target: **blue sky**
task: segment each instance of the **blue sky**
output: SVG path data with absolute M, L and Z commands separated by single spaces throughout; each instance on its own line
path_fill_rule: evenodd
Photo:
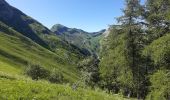
M 50 28 L 55 24 L 62 24 L 69 27 L 73 28 L 77 28 L 82 29 L 89 32 L 100 31 L 98 30 L 104 29 L 108 27 L 108 25 L 114 24 L 116 23 L 116 19 L 115 18 L 121 15 L 122 15 L 121 9 L 124 7 L 124 0 L 6 0 L 8 3 L 15 7 L 19 9 L 28 15 L 39 21 L 41 23 L 49 28 Z

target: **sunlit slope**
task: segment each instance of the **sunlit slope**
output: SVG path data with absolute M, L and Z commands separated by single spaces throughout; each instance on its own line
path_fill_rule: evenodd
M 79 87 L 75 90 L 70 87 L 72 86 L 66 85 L 52 84 L 45 81 L 34 81 L 27 79 L 27 80 L 11 78 L 9 77 L 4 78 L 0 76 L 0 91 L 1 89 L 0 98 L 2 100 L 126 100 L 128 99 L 123 99 L 122 97 L 118 95 L 108 94 L 105 92 L 98 89 L 93 90 L 89 89 L 84 89 L 80 87 Z
M 30 39 L 17 32 L 11 28 L 2 23 L 0 23 L 0 71 L 5 73 L 16 74 L 23 74 L 25 69 L 28 65 L 29 64 L 38 64 L 48 69 L 48 70 L 52 70 L 55 68 L 59 71 L 63 73 L 66 78 L 71 81 L 78 79 L 78 72 L 73 64 L 68 63 L 61 55 L 54 53 L 42 47 L 34 42 Z
M 80 57 L 81 58 L 86 55 L 82 54 L 82 50 L 81 52 L 80 49 L 75 46 L 73 46 L 65 41 L 64 41 L 59 38 L 47 28 L 39 22 L 33 18 L 27 15 L 23 12 L 16 8 L 10 5 L 4 0 L 0 0 L 0 21 L 4 23 L 8 26 L 13 28 L 15 30 L 20 33 L 24 36 L 30 39 L 36 43 L 49 50 L 56 53 L 57 54 L 59 54 L 61 58 L 66 59 L 67 59 L 67 62 L 74 63 L 78 61 Z

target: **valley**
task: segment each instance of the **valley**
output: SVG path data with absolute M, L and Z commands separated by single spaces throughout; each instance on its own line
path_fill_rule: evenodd
M 126 0 L 124 9 L 123 10 L 123 15 L 117 18 L 117 24 L 109 25 L 107 29 L 102 29 L 96 32 L 88 32 L 78 28 L 71 28 L 61 24 L 54 24 L 50 29 L 35 19 L 9 4 L 6 0 L 0 0 L 0 100 L 169 100 L 170 98 L 170 39 L 170 12 L 169 14 L 170 6 L 170 2 L 167 0 L 149 0 L 142 4 L 141 4 L 140 0 Z

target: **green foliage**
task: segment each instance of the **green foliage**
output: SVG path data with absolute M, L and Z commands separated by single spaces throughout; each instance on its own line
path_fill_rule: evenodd
M 169 18 L 170 12 L 169 14 L 170 6 L 170 1 L 168 0 L 147 0 L 146 5 L 147 10 L 145 14 L 146 14 L 145 16 L 146 20 L 149 25 L 148 26 L 148 31 L 149 31 L 148 33 L 150 41 L 154 41 L 152 40 L 157 39 L 160 37 L 161 37 L 167 33 L 169 33 L 170 32 L 169 25 L 170 27 Z
M 124 40 L 125 36 L 121 30 L 117 30 L 114 26 L 110 33 L 108 37 L 104 40 L 102 49 L 103 48 L 101 52 L 105 52 L 101 55 L 100 70 L 102 80 L 101 85 L 102 87 L 107 89 L 116 93 L 121 89 L 123 93 L 124 92 L 126 91 L 126 88 L 131 89 L 132 89 L 133 85 L 133 82 L 132 71 L 131 71 L 129 66 L 127 65 L 128 63 L 125 56 L 124 50 L 126 41 Z
M 146 66 L 142 63 L 144 62 L 144 58 L 142 57 L 141 53 L 145 45 L 143 41 L 144 36 L 143 32 L 144 32 L 142 24 L 139 24 L 143 22 L 141 21 L 143 20 L 141 16 L 143 12 L 143 8 L 140 4 L 140 0 L 126 0 L 126 6 L 124 10 L 123 11 L 124 15 L 118 18 L 118 22 L 120 23 L 120 27 L 112 27 L 111 31 L 109 35 L 104 41 L 106 41 L 105 45 L 107 45 L 108 46 L 103 46 L 104 50 L 101 51 L 107 52 L 102 54 L 101 59 L 100 68 L 101 76 L 103 79 L 103 88 L 107 88 L 112 91 L 118 92 L 122 92 L 125 96 L 133 96 L 138 98 L 142 98 L 146 95 L 145 91 L 147 91 L 147 88 L 142 86 L 145 86 L 147 82 L 145 80 L 147 76 L 146 77 L 147 72 L 146 71 Z
M 44 68 L 39 65 L 29 65 L 27 69 L 26 70 L 26 74 L 32 78 L 34 80 L 45 79 L 52 83 L 62 83 L 66 82 L 66 78 L 65 80 L 63 74 L 59 72 L 55 69 L 50 72 L 50 71 Z
M 99 75 L 99 70 L 98 66 L 99 60 L 98 59 L 91 56 L 92 57 L 89 57 L 80 62 L 79 61 L 78 68 L 82 73 L 81 80 L 85 85 L 93 87 L 98 85 L 99 80 L 100 82 Z
M 147 94 L 146 100 L 170 100 L 170 68 L 169 70 L 170 62 L 170 34 L 169 36 L 170 28 L 170 21 L 169 23 L 170 15 L 170 0 L 147 0 L 145 8 L 140 5 L 140 0 L 126 0 L 126 7 L 123 11 L 125 14 L 118 19 L 120 24 L 119 27 L 111 27 L 109 37 L 104 38 L 101 45 L 100 64 L 97 57 L 90 57 L 80 61 L 86 56 L 90 54 L 89 51 L 94 55 L 98 54 L 100 45 L 99 42 L 103 37 L 100 32 L 90 34 L 78 29 L 72 29 L 62 26 L 58 28 L 54 27 L 55 34 L 35 20 L 27 16 L 18 10 L 10 6 L 4 1 L 1 0 L 3 6 L 0 7 L 1 10 L 0 35 L 0 99 L 7 99 L 12 100 L 21 99 L 26 100 L 24 99 L 57 100 L 55 99 L 64 100 L 118 100 L 123 98 L 105 93 L 100 90 L 96 91 L 92 91 L 91 89 L 85 89 L 78 87 L 74 89 L 67 85 L 50 84 L 53 83 L 63 83 L 67 80 L 70 82 L 75 82 L 81 79 L 86 87 L 90 86 L 94 89 L 96 85 L 101 87 L 102 89 L 106 89 L 110 92 L 121 93 L 126 96 L 132 96 L 144 99 Z M 40 81 L 33 81 L 27 78 L 22 74 L 29 61 L 30 67 L 26 70 L 26 74 L 30 76 L 34 80 L 38 80 Z M 51 82 L 41 81 L 39 79 L 45 79 Z M 77 70 L 76 66 L 77 62 L 79 71 Z M 148 96 L 148 87 L 150 87 Z M 56 34 L 60 34 L 57 38 Z
M 125 41 L 124 48 L 123 48 L 125 60 L 127 60 L 126 66 L 128 66 L 129 67 L 124 67 L 126 70 L 126 68 L 132 71 L 131 72 L 129 75 L 131 75 L 133 83 L 134 83 L 132 88 L 130 89 L 127 88 L 128 92 L 129 90 L 131 94 L 132 92 L 132 96 L 134 96 L 138 98 L 140 98 L 144 95 L 143 94 L 144 91 L 140 89 L 142 86 L 143 85 L 139 83 L 143 83 L 142 81 L 143 79 L 145 76 L 145 72 L 141 70 L 144 70 L 144 68 L 142 64 L 141 50 L 142 50 L 144 45 L 146 45 L 143 42 L 143 34 L 142 25 L 139 23 L 142 22 L 141 14 L 143 9 L 141 5 L 140 4 L 140 0 L 126 0 L 126 7 L 123 12 L 124 12 L 124 15 L 119 18 L 118 20 L 121 24 L 120 26 L 122 30 L 122 31 L 125 35 L 124 40 Z M 140 76 L 144 76 L 144 77 L 142 77 Z M 125 79 L 124 77 L 123 79 Z
M 152 63 L 153 61 L 153 64 L 150 64 L 151 69 L 153 69 L 149 71 L 154 74 L 150 76 L 150 80 L 151 84 L 150 92 L 147 97 L 148 100 L 152 99 L 155 100 L 166 100 L 170 99 L 170 82 L 170 78 L 169 74 L 170 72 L 169 68 L 170 62 L 169 60 L 170 52 L 169 44 L 170 40 L 170 35 L 168 34 L 167 34 L 154 41 L 148 46 L 147 46 L 143 52 L 144 55 L 150 58 L 152 62 L 149 63 Z M 157 72 L 154 72 L 155 71 Z
M 167 70 L 159 70 L 153 74 L 150 79 L 151 83 L 151 91 L 147 97 L 148 100 L 169 100 L 170 98 L 170 72 Z
M 169 30 L 170 25 L 169 22 L 169 18 L 170 12 L 169 14 L 170 6 L 170 1 L 168 0 L 147 0 L 146 5 L 146 15 L 145 17 L 148 24 L 147 33 L 147 40 L 149 40 L 148 45 L 149 46 L 146 46 L 143 52 L 147 59 L 146 64 L 147 67 L 148 65 L 148 72 L 152 75 L 148 77 L 150 77 L 151 87 L 149 95 L 148 94 L 147 99 L 152 100 L 166 100 L 170 99 L 169 94 L 170 94 L 168 88 L 169 90 L 169 72 L 170 72 L 169 68 L 170 62 L 169 58 L 170 54 L 169 48 L 170 34 L 169 36 L 170 28 Z
M 29 65 L 27 69 L 26 70 L 26 74 L 32 78 L 33 80 L 44 79 L 48 77 L 49 77 L 50 72 L 39 65 Z
M 170 35 L 168 34 L 154 41 L 148 46 L 147 46 L 143 52 L 144 55 L 150 57 L 152 61 L 153 61 L 155 66 L 158 67 L 164 67 L 169 68 L 170 63 L 169 58 L 170 60 L 169 56 L 170 58 Z
M 63 77 L 62 73 L 60 73 L 54 69 L 51 73 L 48 79 L 51 83 L 64 83 L 65 79 L 64 81 L 64 75 Z
M 0 99 L 3 100 L 41 100 L 127 100 L 118 95 L 108 94 L 106 92 L 99 90 L 95 90 L 79 88 L 76 90 L 72 90 L 72 89 L 69 85 L 65 84 L 64 85 L 54 84 L 49 83 L 45 81 L 33 81 L 28 79 L 20 80 L 12 80 L 1 78 L 0 79 Z

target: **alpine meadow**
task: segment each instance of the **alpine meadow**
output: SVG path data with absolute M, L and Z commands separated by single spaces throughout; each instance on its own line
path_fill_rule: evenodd
M 52 0 L 48 1 L 34 0 L 0 0 L 0 100 L 170 100 L 170 0 L 105 0 L 101 1 L 95 0 Z

